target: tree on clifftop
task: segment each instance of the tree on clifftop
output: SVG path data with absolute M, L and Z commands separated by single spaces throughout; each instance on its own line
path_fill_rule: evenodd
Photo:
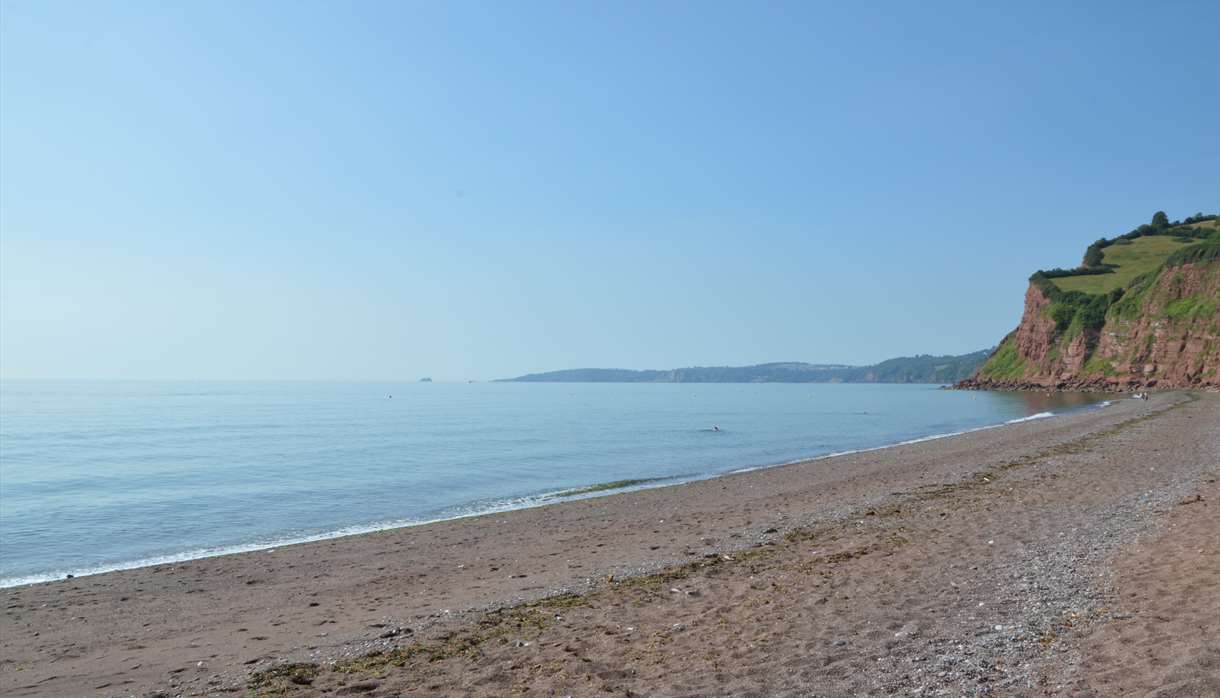
M 1157 211 L 1152 218 L 1151 224 L 1155 227 L 1160 228 L 1167 227 L 1169 223 L 1166 213 L 1162 211 Z
M 1082 264 L 1085 267 L 1100 267 L 1103 262 L 1103 258 L 1104 254 L 1102 248 L 1109 242 L 1103 238 L 1095 242 L 1088 247 L 1084 256 Z

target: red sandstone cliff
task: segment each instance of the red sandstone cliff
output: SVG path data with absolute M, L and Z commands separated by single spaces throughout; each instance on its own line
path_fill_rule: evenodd
M 1210 260 L 1166 268 L 1129 289 L 1105 311 L 1105 322 L 1100 328 L 1086 329 L 1075 323 L 1067 327 L 1055 320 L 1055 303 L 1044 282 L 1032 282 L 1026 294 L 1024 312 L 1018 328 L 1007 336 L 977 374 L 959 385 L 969 388 L 1125 390 L 1148 388 L 1220 388 L 1220 261 Z

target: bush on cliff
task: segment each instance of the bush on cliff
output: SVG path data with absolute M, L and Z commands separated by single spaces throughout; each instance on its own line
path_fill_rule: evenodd
M 1057 334 L 1061 334 L 1069 330 L 1094 332 L 1099 331 L 1105 322 L 1105 315 L 1110 306 L 1122 298 L 1125 289 L 1119 289 L 1103 294 L 1090 294 L 1077 291 L 1064 291 L 1057 286 L 1042 272 L 1038 272 L 1031 279 L 1031 283 L 1035 284 L 1051 302 L 1048 311 L 1049 315 L 1055 322 Z
M 1113 243 L 1103 238 L 1094 242 L 1088 247 L 1084 256 L 1082 266 L 1085 268 L 1097 268 L 1103 266 L 1104 248 Z
M 1215 214 L 1210 214 L 1206 215 L 1201 213 L 1198 213 L 1193 216 L 1187 218 L 1180 222 L 1183 224 L 1191 224 L 1208 221 L 1215 220 L 1219 217 Z
M 1165 267 L 1175 267 L 1190 263 L 1210 261 L 1220 259 L 1220 238 L 1213 234 L 1204 242 L 1190 246 L 1174 252 L 1165 260 Z
M 1113 267 L 1103 266 L 1101 267 L 1086 267 L 1071 269 L 1056 268 L 1047 270 L 1040 270 L 1030 277 L 1031 282 L 1036 277 L 1047 279 L 1058 278 L 1073 276 L 1082 276 L 1114 273 Z

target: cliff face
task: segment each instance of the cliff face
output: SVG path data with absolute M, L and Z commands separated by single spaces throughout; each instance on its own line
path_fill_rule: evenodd
M 1025 298 L 1024 312 L 1018 329 L 1008 335 L 975 375 L 958 385 L 965 388 L 1127 390 L 1147 388 L 1220 388 L 1220 260 L 1207 260 L 1176 266 L 1167 266 L 1129 286 L 1104 312 L 1104 323 L 1099 327 L 1064 321 L 1045 282 L 1031 282 Z

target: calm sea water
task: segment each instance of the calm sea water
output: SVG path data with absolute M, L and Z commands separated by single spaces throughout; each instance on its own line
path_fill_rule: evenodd
M 0 386 L 0 586 L 203 556 L 555 501 L 561 492 L 618 480 L 650 480 L 653 485 L 960 431 L 1090 406 L 1090 397 L 944 391 L 924 385 L 452 384 L 5 381 Z

